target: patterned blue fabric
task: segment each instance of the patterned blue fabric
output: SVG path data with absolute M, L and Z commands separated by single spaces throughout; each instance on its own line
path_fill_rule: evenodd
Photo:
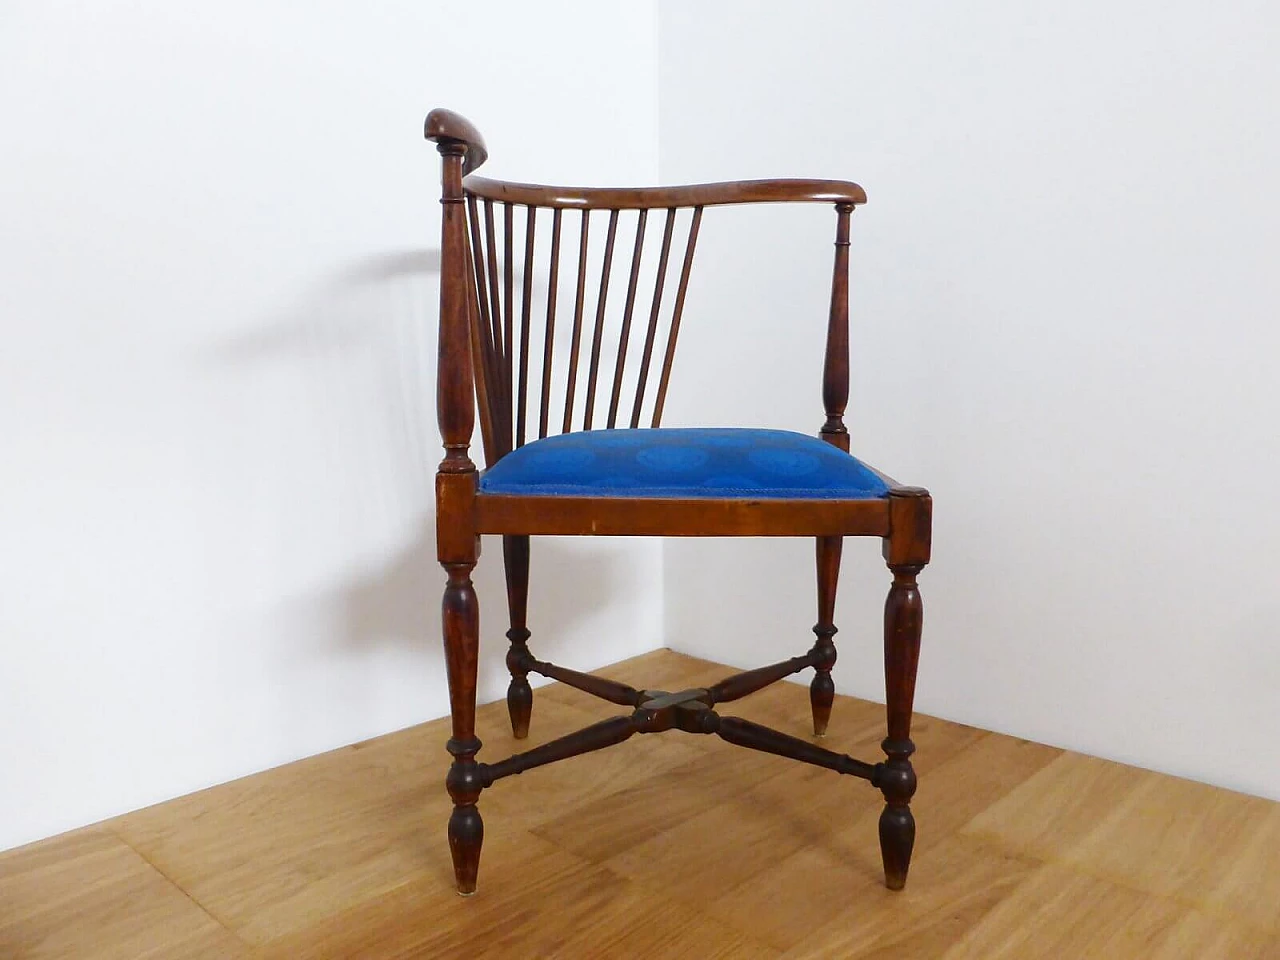
M 850 455 L 817 438 L 780 430 L 723 428 L 643 428 L 577 432 L 538 440 L 511 452 L 481 476 L 479 489 L 490 494 L 703 498 L 870 499 L 886 496 L 888 488 L 878 475 Z

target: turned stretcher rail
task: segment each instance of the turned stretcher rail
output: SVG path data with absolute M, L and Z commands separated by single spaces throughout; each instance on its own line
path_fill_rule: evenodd
M 696 734 L 715 734 L 728 743 L 825 768 L 844 775 L 860 777 L 879 787 L 885 764 L 870 764 L 824 748 L 739 717 L 721 717 L 710 707 L 710 689 L 694 688 L 677 692 L 647 691 L 638 693 L 640 702 L 630 715 L 605 720 L 492 764 L 478 763 L 479 785 L 486 788 L 498 780 L 533 768 L 595 751 L 623 742 L 637 733 L 656 733 L 674 729 Z
M 526 653 L 517 662 L 518 666 L 527 672 L 533 672 L 558 681 L 604 700 L 623 706 L 638 706 L 643 698 L 643 693 L 629 686 L 608 679 L 562 667 L 536 659 Z

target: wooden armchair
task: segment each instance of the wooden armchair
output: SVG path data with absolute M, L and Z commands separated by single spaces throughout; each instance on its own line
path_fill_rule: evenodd
M 561 188 L 490 180 L 474 175 L 488 155 L 478 130 L 457 114 L 437 108 L 426 117 L 425 132 L 442 156 L 442 260 L 439 333 L 438 420 L 446 453 L 437 473 L 437 555 L 448 575 L 443 601 L 443 631 L 452 712 L 451 766 L 446 783 L 454 804 L 447 831 L 460 894 L 474 893 L 484 830 L 477 802 L 483 790 L 509 775 L 623 742 L 634 735 L 679 729 L 868 779 L 885 797 L 879 832 L 886 885 L 899 890 L 905 883 L 916 829 L 909 803 L 916 789 L 910 730 L 923 611 L 915 579 L 930 557 L 931 500 L 925 489 L 901 486 L 850 456 L 843 416 L 848 394 L 848 240 L 851 213 L 866 195 L 851 181 L 768 180 L 638 189 Z M 708 688 L 679 691 L 641 690 L 534 659 L 526 610 L 531 535 L 800 536 L 816 538 L 818 603 L 815 644 L 802 655 L 730 677 Z M 728 203 L 830 202 L 836 211 L 835 255 L 822 389 L 826 417 L 818 438 L 777 430 L 660 429 L 703 209 Z M 886 760 L 871 764 L 737 717 L 718 714 L 717 708 L 809 667 L 814 736 L 824 735 L 833 704 L 834 604 L 844 536 L 879 536 L 893 580 L 885 607 Z M 527 736 L 533 700 L 527 674 L 540 673 L 627 708 L 628 712 L 494 763 L 480 763 L 474 726 L 480 609 L 471 579 L 483 534 L 502 534 L 510 620 L 508 708 L 515 737 Z M 557 329 L 561 233 L 577 228 L 576 284 L 562 407 L 552 403 Z M 638 370 L 629 370 L 636 303 L 649 212 L 662 211 L 661 240 Z M 616 352 L 602 350 L 614 249 L 624 214 L 635 235 Z M 537 220 L 552 220 L 539 394 L 530 382 L 530 331 L 544 320 L 532 310 Z M 688 230 L 659 373 L 654 367 L 666 277 L 678 213 Z M 607 221 L 602 263 L 590 265 L 589 227 L 595 213 Z M 468 454 L 477 407 L 488 468 L 479 474 Z M 517 209 L 524 234 L 521 296 L 516 291 Z M 585 281 L 599 269 L 600 280 L 592 327 Z M 584 358 L 584 328 L 591 338 Z

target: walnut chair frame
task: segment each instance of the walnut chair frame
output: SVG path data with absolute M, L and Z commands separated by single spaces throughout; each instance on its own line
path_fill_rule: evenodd
M 916 789 L 910 732 L 923 612 L 916 577 L 930 559 L 931 498 L 925 489 L 900 485 L 879 473 L 888 491 L 875 499 L 787 499 L 500 495 L 483 492 L 469 452 L 477 407 L 488 467 L 525 442 L 532 425 L 528 360 L 535 216 L 550 210 L 552 238 L 538 437 L 547 437 L 559 246 L 565 211 L 580 211 L 579 256 L 563 432 L 571 432 L 583 327 L 588 225 L 592 212 L 608 213 L 607 238 L 581 427 L 591 429 L 601 365 L 601 328 L 620 211 L 637 211 L 638 225 L 606 426 L 619 429 L 624 356 L 633 313 L 647 213 L 665 210 L 659 265 L 629 428 L 640 428 L 677 210 L 693 210 L 650 423 L 657 428 L 662 416 L 698 230 L 704 207 L 763 202 L 830 202 L 836 211 L 835 252 L 822 388 L 825 417 L 819 438 L 848 454 L 849 436 L 843 418 L 848 396 L 848 250 L 851 212 L 866 199 L 859 185 L 839 180 L 764 180 L 635 189 L 549 187 L 489 180 L 473 173 L 488 158 L 484 141 L 469 121 L 448 110 L 436 109 L 426 118 L 425 133 L 442 155 L 442 246 L 438 370 L 438 422 L 446 452 L 437 473 L 437 547 L 447 579 L 443 600 L 443 632 L 452 717 L 447 788 L 454 804 L 447 830 L 459 893 L 474 893 L 484 829 L 477 803 L 483 790 L 513 774 L 619 743 L 637 734 L 675 730 L 716 735 L 733 744 L 786 757 L 867 780 L 884 794 L 879 833 L 886 886 L 900 890 L 905 884 L 916 828 L 909 804 Z M 729 677 L 711 687 L 673 692 L 639 689 L 534 659 L 526 619 L 530 536 L 534 535 L 739 536 L 812 536 L 816 542 L 818 612 L 814 646 L 801 656 Z M 883 620 L 888 733 L 882 762 L 868 763 L 715 709 L 802 670 L 814 668 L 810 692 L 814 736 L 824 735 L 833 704 L 834 604 L 844 536 L 879 536 L 892 577 Z M 475 726 L 479 609 L 471 577 L 483 534 L 502 535 L 510 619 L 508 707 L 514 735 L 523 739 L 529 730 L 533 698 L 527 674 L 539 673 L 631 710 L 497 763 L 480 762 Z M 523 206 L 526 226 L 522 309 L 516 310 L 513 238 L 515 208 Z M 500 206 L 504 255 L 499 266 L 495 206 Z

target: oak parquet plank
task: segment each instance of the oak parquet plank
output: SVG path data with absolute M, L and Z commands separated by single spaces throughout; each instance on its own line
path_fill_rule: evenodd
M 241 942 L 110 831 L 96 826 L 0 854 L 0 957 L 10 960 L 49 960 L 53 958 L 92 957 L 101 960 L 159 960 L 178 956 L 195 960 L 235 960 L 249 955 Z
M 1217 950 L 1241 947 L 1263 957 L 1267 948 L 1263 934 L 1240 930 L 1215 932 L 1190 908 L 1176 901 L 1118 885 L 1061 864 L 1045 864 L 991 911 L 955 945 L 941 955 L 945 960 L 1003 960 L 1007 958 L 1034 960 L 1065 957 L 1152 957 L 1201 958 L 1201 947 Z
M 1014 857 L 966 838 L 951 836 L 921 852 L 909 885 L 901 892 L 888 891 L 870 869 L 852 870 L 835 857 L 816 848 L 807 848 L 800 857 L 780 867 L 775 912 L 766 910 L 756 897 L 754 921 L 745 929 L 761 937 L 772 927 L 772 943 L 786 934 L 776 917 L 792 912 L 801 923 L 807 914 L 815 921 L 811 934 L 784 955 L 789 960 L 811 960 L 818 957 L 869 958 L 938 957 L 964 936 L 1040 866 L 1037 862 Z M 842 899 L 841 882 L 852 884 Z

